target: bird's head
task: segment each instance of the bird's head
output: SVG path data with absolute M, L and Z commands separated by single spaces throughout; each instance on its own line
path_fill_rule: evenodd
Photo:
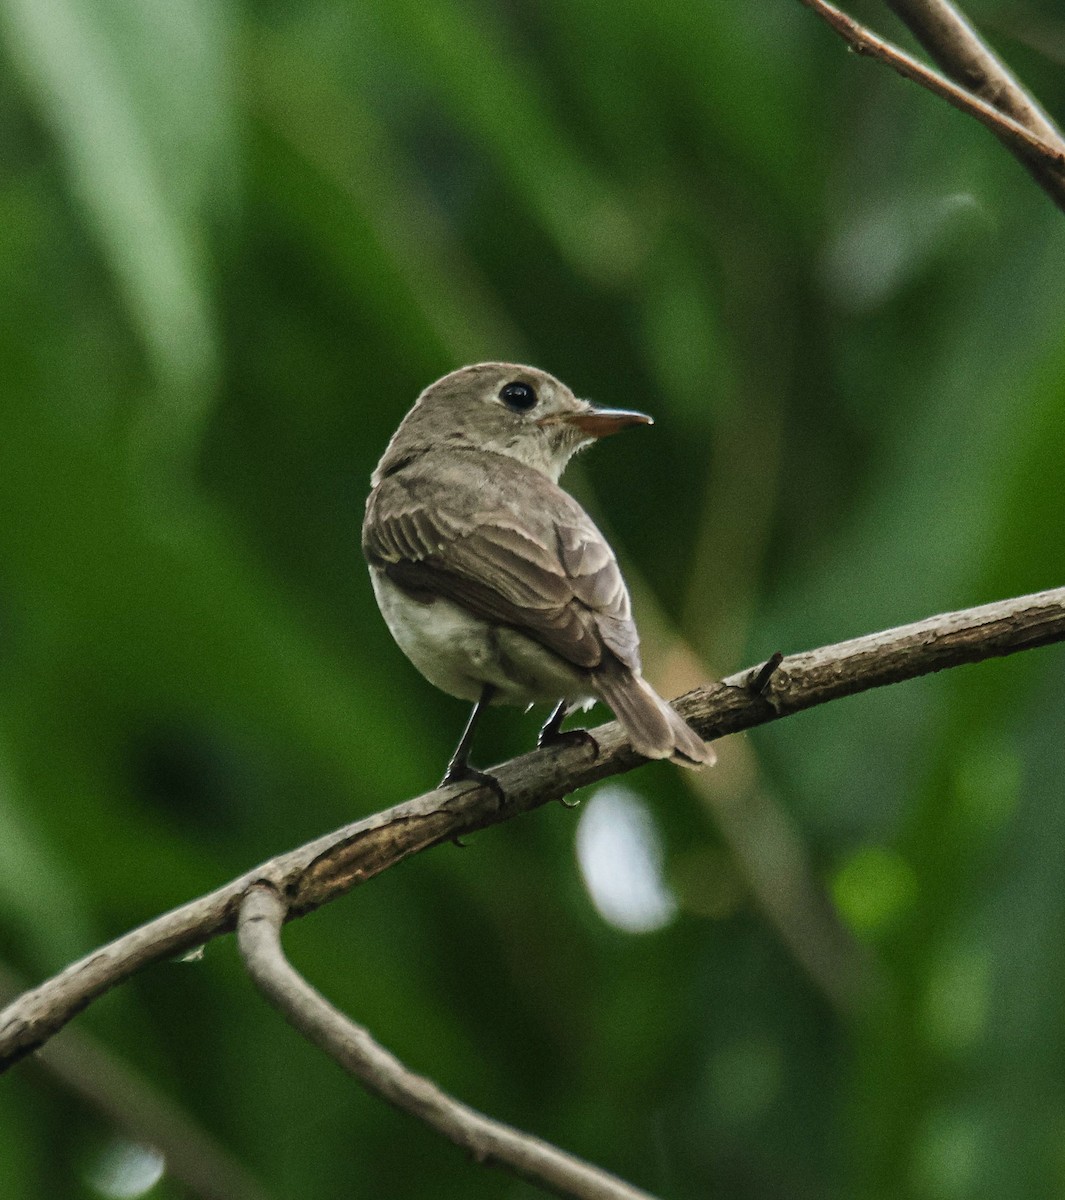
M 550 374 L 529 366 L 494 362 L 467 366 L 446 375 L 425 389 L 398 429 L 378 472 L 387 471 L 389 461 L 430 449 L 475 449 L 508 455 L 541 472 L 556 482 L 573 454 L 602 437 L 633 425 L 653 423 L 651 417 L 639 412 L 598 407 L 576 397 L 568 387 Z

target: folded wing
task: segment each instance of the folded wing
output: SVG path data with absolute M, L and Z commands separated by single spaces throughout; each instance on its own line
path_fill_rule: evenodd
M 402 472 L 381 482 L 371 497 L 363 533 L 365 557 L 414 597 L 444 596 L 478 616 L 517 628 L 576 667 L 593 671 L 612 655 L 632 671 L 640 670 L 638 640 L 626 587 L 610 547 L 581 507 L 559 488 L 533 493 L 546 498 L 539 512 L 517 511 L 511 497 L 524 491 L 509 475 L 524 468 L 505 459 L 496 479 L 473 478 L 469 493 L 450 496 L 446 512 L 436 510 L 423 500 L 418 474 Z

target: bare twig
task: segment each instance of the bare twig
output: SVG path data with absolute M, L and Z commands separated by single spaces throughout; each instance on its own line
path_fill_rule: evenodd
M 1062 134 L 1048 115 L 983 39 L 961 11 L 948 0 L 886 0 L 889 5 L 943 70 L 957 82 L 1030 130 L 1049 144 L 1065 151 Z
M 165 1158 L 167 1174 L 203 1200 L 268 1200 L 268 1193 L 247 1174 L 243 1166 L 209 1133 L 187 1115 L 183 1109 L 91 1035 L 75 1029 L 65 1029 L 33 1057 L 42 1072 L 87 1104 L 130 1138 L 156 1149 Z M 13 972 L 0 963 L 0 996 L 6 999 L 18 994 L 19 986 Z
M 718 748 L 718 763 L 713 771 L 684 771 L 680 781 L 708 812 L 755 906 L 810 981 L 841 1016 L 850 1017 L 875 996 L 884 994 L 886 979 L 871 948 L 860 942 L 843 922 L 825 892 L 800 829 L 761 770 L 759 749 L 748 739 L 728 739 Z M 673 694 L 709 674 L 691 646 L 675 635 L 666 650 L 659 646 L 655 685 L 662 694 Z M 646 595 L 638 605 L 643 633 L 664 644 L 663 623 Z M 776 655 L 748 675 L 747 686 L 756 693 L 776 670 L 783 658 Z
M 183 1184 L 190 1195 L 206 1200 L 270 1200 L 267 1192 L 251 1178 L 235 1157 L 178 1105 L 89 1034 L 75 1029 L 66 1029 L 33 1057 L 40 1070 L 88 1105 L 132 1139 L 158 1150 L 165 1160 L 167 1176 Z M 19 991 L 15 978 L 6 966 L 0 963 L 0 996 L 11 997 Z
M 875 34 L 825 0 L 800 0 L 804 5 L 816 13 L 839 33 L 855 52 L 875 58 L 887 64 L 900 74 L 946 100 L 961 111 L 968 113 L 994 133 L 1029 170 L 1058 206 L 1065 211 L 1065 146 L 1052 126 L 1048 126 L 1051 137 L 1034 131 L 1012 115 L 968 91 Z M 1030 113 L 1042 112 L 1031 99 L 1028 106 Z M 1020 85 L 1010 77 L 1014 87 L 1020 91 Z
M 529 811 L 590 784 L 642 765 L 615 721 L 594 730 L 599 752 L 594 758 L 585 745 L 563 745 L 527 754 L 493 769 L 508 798 L 502 810 L 490 788 L 460 784 L 437 789 L 341 829 L 266 862 L 215 891 L 159 917 L 91 953 L 0 1011 L 0 1069 L 35 1049 L 97 997 L 148 964 L 181 953 L 233 929 L 242 896 L 254 882 L 270 882 L 286 899 L 289 917 L 303 915 L 419 851 Z M 951 613 L 783 659 L 763 696 L 752 694 L 748 686 L 753 668 L 686 694 L 676 706 L 701 734 L 711 739 L 756 726 L 842 697 L 961 665 L 1065 640 L 1065 588 L 1061 588 Z
M 748 739 L 733 738 L 718 746 L 718 763 L 713 771 L 684 771 L 680 780 L 710 817 L 751 899 L 780 941 L 827 1001 L 845 1018 L 884 988 L 885 979 L 870 948 L 860 942 L 844 924 L 827 896 L 798 825 L 775 794 L 761 767 L 759 749 Z M 636 570 L 627 564 L 625 571 L 640 616 L 641 636 L 650 679 L 661 695 L 676 695 L 715 675 L 693 646 L 677 632 Z M 772 661 L 774 673 L 781 660 Z
M 331 1005 L 287 962 L 279 933 L 288 913 L 277 889 L 265 884 L 249 888 L 240 906 L 236 928 L 242 957 L 254 982 L 270 1002 L 298 1030 L 374 1094 L 419 1119 L 469 1153 L 476 1162 L 503 1167 L 562 1196 L 586 1200 L 653 1200 L 650 1196 L 590 1164 L 572 1156 L 543 1141 L 487 1117 L 447 1095 L 429 1079 L 412 1072 L 359 1025 Z
M 758 695 L 765 695 L 774 674 L 783 661 L 784 656 L 782 652 L 776 651 L 753 675 L 748 685 L 751 691 Z

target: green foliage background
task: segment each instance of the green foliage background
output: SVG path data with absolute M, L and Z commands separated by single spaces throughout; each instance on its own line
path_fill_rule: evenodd
M 260 0 L 2 0 L 0 88 L 0 960 L 27 982 L 297 842 L 428 788 L 439 775 L 466 714 L 409 668 L 379 621 L 357 547 L 362 501 L 382 445 L 421 387 L 458 364 L 489 357 L 534 361 L 600 402 L 652 410 L 658 423 L 600 446 L 571 481 L 614 538 L 635 591 L 652 680 L 686 687 L 667 649 L 680 636 L 710 674 L 949 609 L 1060 584 L 1065 563 L 1065 219 L 985 130 L 845 48 L 795 1 L 564 0 Z M 836 704 L 744 738 L 743 759 L 880 972 L 881 1000 L 864 1014 L 840 1011 L 781 942 L 689 779 L 660 764 L 626 778 L 656 822 L 679 915 L 664 929 L 634 936 L 602 920 L 583 885 L 573 846 L 579 814 L 553 808 L 419 857 L 287 931 L 287 945 L 311 980 L 403 1057 L 464 1099 L 670 1198 L 1045 1197 L 1065 1189 L 1065 697 L 1062 650 L 1051 648 Z M 156 966 L 76 1021 L 228 1149 L 271 1197 L 530 1197 L 534 1190 L 481 1167 L 363 1093 L 263 1005 L 224 938 L 196 962 Z M 0 1190 L 5 1200 L 98 1196 L 100 1157 L 122 1132 L 29 1062 L 0 1080 Z M 1065 26 L 1055 0 L 981 2 L 972 12 L 1052 113 L 1065 115 Z M 528 748 L 537 719 L 501 712 L 483 730 L 482 763 Z M 161 1200 L 191 1195 L 170 1173 L 150 1193 Z M 904 41 L 885 9 L 853 10 Z M 726 745 L 716 788 L 738 786 Z M 778 866 L 752 833 L 770 882 Z

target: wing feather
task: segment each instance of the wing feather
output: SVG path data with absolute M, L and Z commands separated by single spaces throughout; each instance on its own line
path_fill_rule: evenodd
M 468 473 L 448 472 L 447 508 L 429 502 L 440 495 L 439 486 L 427 487 L 426 463 L 387 477 L 371 493 L 363 530 L 363 546 L 367 559 L 419 599 L 442 595 L 476 615 L 519 629 L 576 667 L 592 670 L 600 665 L 608 652 L 634 671 L 639 669 L 638 635 L 632 619 L 628 593 L 610 547 L 582 508 L 561 489 L 553 487 L 544 495 L 542 476 L 535 480 L 537 496 L 545 501 L 536 512 L 520 506 L 515 497 L 529 494 L 525 466 L 494 454 L 491 472 L 474 463 Z

